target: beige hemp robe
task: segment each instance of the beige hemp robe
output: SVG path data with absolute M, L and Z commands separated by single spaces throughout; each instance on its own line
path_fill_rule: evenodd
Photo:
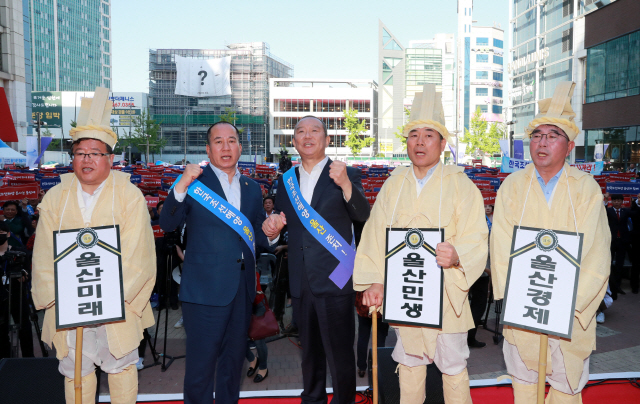
M 574 232 L 575 228 L 570 199 L 567 194 L 567 176 L 579 232 L 584 234 L 579 281 L 571 340 L 560 339 L 560 345 L 569 382 L 572 389 L 576 389 L 583 369 L 583 362 L 595 348 L 595 313 L 605 294 L 610 270 L 610 233 L 601 189 L 592 176 L 564 163 L 564 170 L 557 184 L 550 209 L 535 175 L 533 164 L 507 177 L 497 193 L 490 244 L 494 298 L 503 300 L 514 226 L 518 226 L 526 200 L 526 207 L 521 226 Z M 521 357 L 528 369 L 537 371 L 540 337 L 538 333 L 505 326 L 503 334 L 507 341 L 516 346 Z M 551 373 L 550 350 L 547 361 L 547 374 Z M 531 188 L 527 196 L 527 191 L 531 182 Z
M 110 352 L 115 358 L 120 358 L 137 348 L 143 336 L 143 329 L 155 324 L 149 301 L 150 295 L 155 283 L 156 265 L 155 244 L 146 202 L 140 190 L 129 181 L 130 175 L 112 170 L 96 202 L 89 227 L 113 226 L 113 215 L 120 228 L 120 236 L 126 321 L 106 324 Z M 50 346 L 55 345 L 58 360 L 68 355 L 67 336 L 68 330 L 55 330 L 55 305 L 53 247 L 53 232 L 58 230 L 63 209 L 66 201 L 66 208 L 62 222 L 62 230 L 82 228 L 86 227 L 78 203 L 77 187 L 78 181 L 73 173 L 61 175 L 61 183 L 50 190 L 38 207 L 40 215 L 33 253 L 33 280 L 32 287 L 33 299 L 37 309 L 46 309 L 41 339 Z M 114 180 L 116 185 L 115 201 L 113 191 Z
M 378 195 L 369 219 L 364 228 L 355 261 L 353 280 L 355 291 L 366 290 L 373 283 L 384 283 L 386 230 L 389 226 L 399 228 L 438 228 L 438 216 L 442 175 L 442 198 L 440 223 L 445 232 L 445 240 L 454 246 L 459 256 L 464 272 L 456 268 L 444 268 L 443 329 L 397 325 L 406 354 L 422 357 L 425 353 L 430 358 L 435 358 L 436 340 L 439 333 L 457 333 L 466 332 L 474 326 L 467 296 L 470 287 L 484 271 L 487 259 L 488 231 L 484 212 L 483 199 L 479 190 L 468 178 L 461 167 L 439 165 L 418 196 L 414 177 L 410 171 L 414 166 L 396 168 L 384 184 Z

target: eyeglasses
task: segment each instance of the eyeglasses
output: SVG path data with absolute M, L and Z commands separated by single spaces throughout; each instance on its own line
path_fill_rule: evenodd
M 74 153 L 73 155 L 74 159 L 77 158 L 81 160 L 85 160 L 85 157 L 89 159 L 90 160 L 96 160 L 103 156 L 107 156 L 111 154 L 112 153 Z
M 546 136 L 549 143 L 553 143 L 557 141 L 558 139 L 563 138 L 567 139 L 568 142 L 568 137 L 555 133 L 544 134 L 536 133 L 535 133 L 530 136 L 531 142 L 537 143 L 540 142 L 543 137 Z

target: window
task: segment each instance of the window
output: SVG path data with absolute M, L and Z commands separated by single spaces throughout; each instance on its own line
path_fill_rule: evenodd
M 487 113 L 488 111 L 488 106 L 485 104 L 481 105 L 476 105 L 476 111 L 478 110 L 482 113 Z
M 503 80 L 503 73 L 495 72 L 493 72 L 493 80 L 502 82 Z
M 476 40 L 476 45 L 483 46 L 488 46 L 489 44 L 489 39 L 485 37 L 477 37 Z
M 493 92 L 493 96 L 496 97 L 501 97 L 503 96 L 503 92 L 502 89 L 495 89 L 494 87 Z
M 476 96 L 488 96 L 488 88 L 476 88 Z
M 487 54 L 476 54 L 476 62 L 479 63 L 488 63 L 489 59 L 489 55 Z
M 488 79 L 488 71 L 476 71 L 476 79 Z
M 502 114 L 502 106 L 496 105 L 492 105 L 492 113 L 497 114 Z
M 494 55 L 493 58 L 493 63 L 496 64 L 503 65 L 503 57 Z
M 493 38 L 493 46 L 498 48 L 503 49 L 503 41 L 498 39 Z

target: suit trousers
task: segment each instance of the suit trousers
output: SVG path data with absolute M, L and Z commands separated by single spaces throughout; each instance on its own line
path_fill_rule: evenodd
M 302 271 L 300 297 L 293 297 L 292 302 L 294 318 L 299 329 L 299 335 L 302 346 L 302 363 L 303 381 L 302 404 L 327 404 L 326 381 L 326 372 L 328 363 L 331 376 L 334 396 L 332 400 L 332 404 L 351 404 L 355 403 L 356 383 L 356 365 L 353 347 L 355 336 L 355 319 L 354 314 L 355 292 L 346 295 L 323 297 L 316 297 L 312 292 L 304 269 L 299 269 Z
M 213 399 L 215 375 L 216 404 L 238 403 L 242 369 L 246 352 L 248 330 L 250 322 L 252 306 L 246 288 L 246 276 L 256 277 L 252 271 L 242 270 L 237 292 L 231 303 L 226 306 L 212 306 L 183 302 L 182 308 L 186 337 L 186 366 L 184 382 L 184 404 L 211 404 Z
M 612 293 L 616 295 L 620 288 L 622 279 L 624 263 L 626 254 L 630 247 L 629 242 L 621 238 L 613 238 L 611 242 L 611 255 L 615 262 L 611 269 L 611 273 L 609 283 Z

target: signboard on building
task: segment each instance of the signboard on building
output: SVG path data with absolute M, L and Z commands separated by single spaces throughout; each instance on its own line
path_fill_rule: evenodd
M 393 151 L 393 141 L 391 140 L 380 140 L 379 143 L 379 152 L 384 153 L 392 153 Z
M 112 127 L 126 127 L 135 126 L 135 118 L 142 114 L 142 110 L 146 107 L 146 103 L 143 97 L 147 95 L 143 93 L 125 92 L 121 93 L 115 92 L 111 92 L 109 98 L 113 102 L 113 106 L 110 122 Z
M 507 72 L 512 73 L 520 68 L 532 63 L 534 63 L 538 61 L 542 61 L 549 57 L 550 52 L 548 46 L 535 52 L 530 53 L 525 56 L 518 59 L 512 62 L 507 65 Z
M 45 122 L 47 127 L 58 128 L 62 126 L 62 99 L 61 92 L 36 91 L 31 93 L 32 95 L 32 119 L 35 120 L 39 119 Z

